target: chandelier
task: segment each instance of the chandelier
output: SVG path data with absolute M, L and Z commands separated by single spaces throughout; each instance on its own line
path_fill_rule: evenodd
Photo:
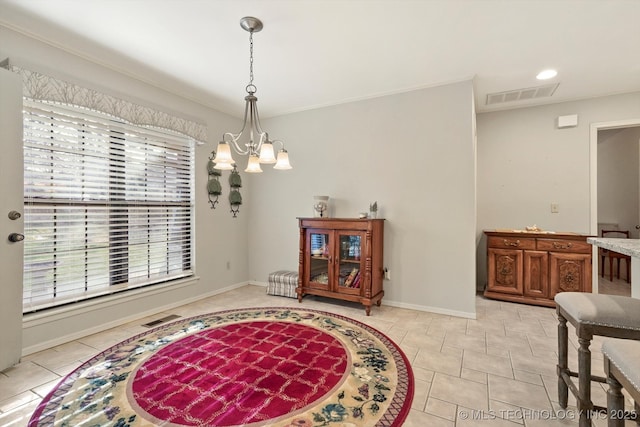
M 239 133 L 225 132 L 217 147 L 216 155 L 213 160 L 215 164 L 214 168 L 221 170 L 234 170 L 235 162 L 232 157 L 230 146 L 240 155 L 248 156 L 248 161 L 245 172 L 252 173 L 258 173 L 263 172 L 259 164 L 274 164 L 274 169 L 284 170 L 293 168 L 289 162 L 288 153 L 285 149 L 283 141 L 270 139 L 268 133 L 263 130 L 260 124 L 257 106 L 256 87 L 253 83 L 254 78 L 253 67 L 253 34 L 262 30 L 263 24 L 260 20 L 254 17 L 243 17 L 240 21 L 240 25 L 244 30 L 249 32 L 250 60 L 249 83 L 246 87 L 245 108 L 243 126 Z M 283 145 L 275 158 L 274 143 Z

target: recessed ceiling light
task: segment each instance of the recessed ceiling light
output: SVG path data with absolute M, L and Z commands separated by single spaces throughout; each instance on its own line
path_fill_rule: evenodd
M 536 77 L 537 79 L 541 80 L 545 80 L 550 79 L 556 76 L 557 75 L 557 71 L 552 69 L 548 69 L 540 72 Z

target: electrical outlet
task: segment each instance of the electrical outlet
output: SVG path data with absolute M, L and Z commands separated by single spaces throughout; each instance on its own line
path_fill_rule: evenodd
M 551 213 L 559 213 L 559 204 L 557 203 L 551 203 Z
M 390 272 L 388 268 L 385 268 L 384 271 L 384 276 L 385 280 L 390 280 Z

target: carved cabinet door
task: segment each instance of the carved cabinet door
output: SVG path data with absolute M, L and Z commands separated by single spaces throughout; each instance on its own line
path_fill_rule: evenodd
M 497 292 L 521 295 L 523 294 L 523 251 L 511 249 L 496 249 L 490 248 L 488 251 L 488 290 Z
M 524 251 L 524 274 L 523 278 L 524 284 L 523 294 L 528 297 L 537 298 L 548 298 L 549 294 L 549 289 L 548 280 L 549 276 L 548 271 L 548 253 L 545 251 Z
M 590 254 L 558 253 L 552 251 L 549 255 L 550 277 L 550 290 L 551 288 L 550 299 L 560 292 L 591 292 L 591 272 L 592 270 Z

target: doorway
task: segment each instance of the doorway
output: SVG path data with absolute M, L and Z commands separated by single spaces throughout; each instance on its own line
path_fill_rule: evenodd
M 637 227 L 640 221 L 640 119 L 591 124 L 590 150 L 591 166 L 591 234 L 600 236 L 601 229 L 629 230 L 631 238 L 639 238 Z M 627 282 L 625 260 L 621 264 L 620 279 L 617 279 L 617 268 L 614 267 L 613 281 L 609 280 L 608 261 L 603 268 L 599 250 L 594 245 L 593 252 L 593 288 L 593 293 L 606 293 L 624 295 L 630 295 L 630 286 Z M 604 279 L 602 275 L 602 268 L 606 269 Z

